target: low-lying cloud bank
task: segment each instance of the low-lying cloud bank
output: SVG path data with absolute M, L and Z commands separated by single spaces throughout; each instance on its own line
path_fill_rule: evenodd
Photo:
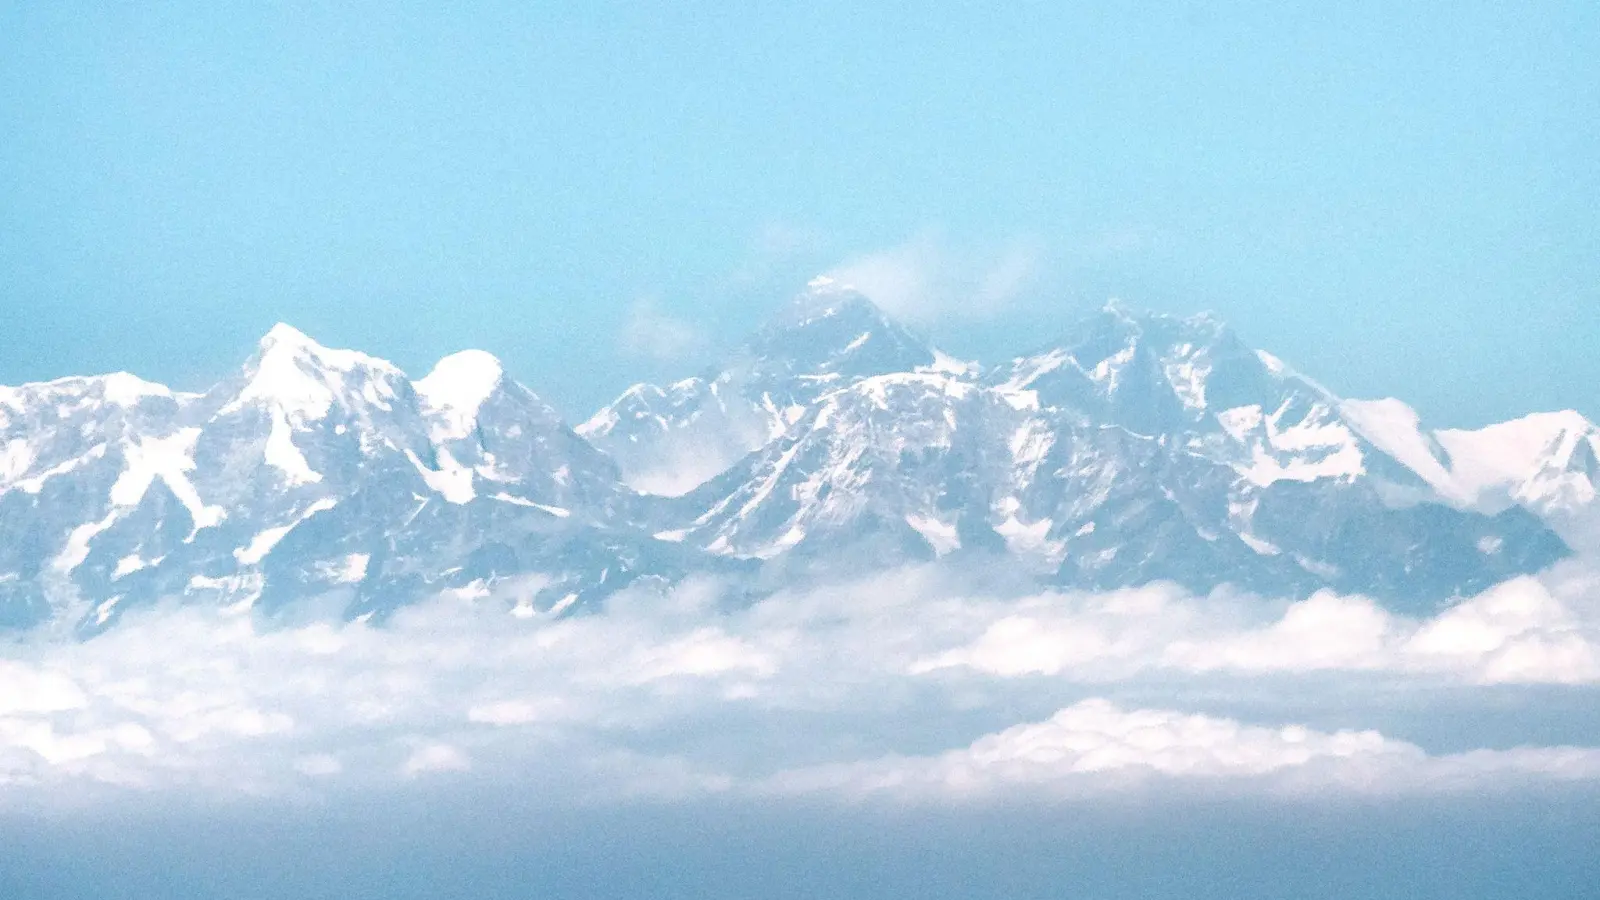
M 1124 710 L 1103 699 L 1090 699 L 1062 709 L 1046 721 L 1019 725 L 986 736 L 966 747 L 933 756 L 888 758 L 781 773 L 766 784 L 775 793 L 837 792 L 860 797 L 882 794 L 910 797 L 995 797 L 1086 796 L 1137 786 L 1158 778 L 1216 782 L 1279 794 L 1324 793 L 1331 790 L 1368 794 L 1484 788 L 1484 781 L 1589 781 L 1600 777 L 1600 748 L 1520 748 L 1431 756 L 1417 746 L 1371 730 L 1323 732 L 1296 725 L 1271 728 L 1241 724 L 1236 720 L 1157 709 Z
M 387 626 L 270 623 L 214 610 L 173 608 L 132 615 L 109 634 L 77 644 L 23 640 L 0 649 L 0 803 L 82 801 L 133 791 L 194 797 L 309 795 L 476 778 L 570 799 L 696 795 L 964 798 L 1100 794 L 1161 780 L 1284 793 L 1401 793 L 1600 779 L 1600 721 L 1584 747 L 1514 746 L 1498 738 L 1446 753 L 1365 726 L 1351 696 L 1422 697 L 1449 690 L 1456 703 L 1505 704 L 1508 692 L 1552 685 L 1600 693 L 1600 582 L 1591 570 L 1570 564 L 1539 577 L 1512 580 L 1422 621 L 1392 615 L 1365 598 L 1322 593 L 1293 604 L 1225 593 L 1199 598 L 1166 584 L 1102 593 L 1001 594 L 968 588 L 939 567 L 914 568 L 734 607 L 716 582 L 690 582 L 663 594 L 640 590 L 619 595 L 604 614 L 559 620 L 515 619 L 505 598 L 445 598 L 405 611 Z M 1270 693 L 1289 714 L 1263 722 L 1194 709 L 1188 692 L 1201 683 L 1211 699 Z M 1339 706 L 1350 727 L 1308 727 Z
M 913 672 L 963 666 L 999 676 L 1054 675 L 1073 671 L 1114 676 L 1152 667 L 1197 672 L 1231 671 L 1236 673 L 1366 671 L 1438 676 L 1478 684 L 1589 684 L 1600 681 L 1600 661 L 1592 610 L 1581 607 L 1591 582 L 1570 573 L 1560 580 L 1569 593 L 1564 603 L 1546 582 L 1530 577 L 1512 579 L 1420 622 L 1389 613 L 1371 599 L 1323 591 L 1286 607 L 1271 622 L 1252 622 L 1251 598 L 1200 602 L 1172 588 L 1150 587 L 1099 595 L 1043 595 L 1018 602 L 1016 611 L 993 622 L 971 643 L 916 662 Z

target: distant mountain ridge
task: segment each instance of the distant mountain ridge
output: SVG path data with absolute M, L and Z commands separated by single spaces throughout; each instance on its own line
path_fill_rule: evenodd
M 1574 412 L 1543 413 L 1473 431 L 1427 429 L 1403 402 L 1342 400 L 1207 315 L 1179 318 L 1109 306 L 1033 353 L 990 367 L 951 360 L 847 286 L 818 278 L 721 364 L 670 386 L 636 385 L 575 429 L 481 350 L 451 354 L 415 381 L 383 359 L 322 346 L 288 325 L 274 326 L 245 365 L 202 394 L 179 394 L 124 373 L 0 388 L 0 623 L 95 634 L 129 610 L 165 600 L 378 617 L 426 596 L 493 597 L 519 616 L 578 611 L 641 579 L 666 584 L 699 572 L 769 584 L 768 570 L 786 577 L 886 567 L 916 560 L 997 558 L 1047 584 L 1098 589 L 1168 579 L 1202 591 L 1229 583 L 1260 592 L 1301 595 L 1324 587 L 1368 594 L 1399 610 L 1423 610 L 1578 552 L 1600 550 L 1600 430 Z

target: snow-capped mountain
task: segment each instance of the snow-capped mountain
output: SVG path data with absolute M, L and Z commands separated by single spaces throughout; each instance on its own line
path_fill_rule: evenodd
M 853 289 L 819 276 L 725 362 L 697 376 L 664 387 L 636 384 L 576 429 L 582 435 L 617 460 L 629 484 L 646 493 L 677 497 L 721 472 L 738 459 L 783 434 L 818 396 L 865 376 L 910 370 L 934 362 L 934 350 Z
M 1051 347 L 989 372 L 927 369 L 867 377 L 823 396 L 780 437 L 683 501 L 695 513 L 688 526 L 660 536 L 693 542 L 712 552 L 767 559 L 789 553 L 826 560 L 928 558 L 964 551 L 1005 552 L 1059 584 L 1104 587 L 1168 578 L 1203 590 L 1230 581 L 1270 592 L 1302 592 L 1325 585 L 1419 606 L 1548 564 L 1567 550 L 1536 517 L 1519 507 L 1476 511 L 1442 502 L 1429 481 L 1365 436 L 1338 399 L 1268 355 L 1250 350 L 1228 329 L 1209 317 L 1136 316 L 1111 306 Z
M 92 631 L 105 627 L 126 609 L 165 598 L 274 608 L 314 602 L 347 615 L 382 613 L 412 599 L 449 590 L 482 593 L 501 589 L 523 611 L 571 603 L 645 575 L 683 573 L 685 549 L 661 544 L 630 523 L 636 512 L 611 460 L 574 434 L 540 398 L 505 376 L 497 359 L 474 350 L 448 357 L 415 384 L 388 362 L 351 351 L 326 348 L 285 324 L 271 329 L 247 364 L 203 395 L 179 395 L 123 375 L 29 385 L 0 394 L 6 448 L 0 502 L 0 610 L 13 625 L 50 619 Z
M 1448 504 L 1491 514 L 1517 506 L 1538 514 L 1571 547 L 1588 555 L 1600 551 L 1600 503 L 1596 503 L 1596 487 L 1600 482 L 1600 429 L 1574 411 L 1539 413 L 1473 430 L 1426 430 L 1414 410 L 1399 400 L 1346 401 L 1344 412 L 1361 423 L 1372 439 L 1419 474 Z
M 202 394 L 180 394 L 123 373 L 0 389 L 0 624 L 100 631 L 131 609 L 158 602 L 227 604 L 277 614 L 380 615 L 432 595 L 490 596 L 520 616 L 581 610 L 639 578 L 670 582 L 701 571 L 750 580 L 754 592 L 778 579 L 936 559 L 987 561 L 1057 586 L 1110 587 L 1166 579 L 1203 591 L 1225 584 L 1296 596 L 1324 587 L 1367 593 L 1398 609 L 1418 611 L 1577 552 L 1600 551 L 1600 430 L 1575 413 L 1540 414 L 1474 431 L 1427 429 L 1403 402 L 1342 400 L 1207 315 L 1180 319 L 1109 306 L 1035 352 L 991 368 L 951 361 L 848 287 L 819 278 L 717 368 L 665 388 L 637 384 L 575 431 L 490 355 L 470 350 L 448 356 L 418 380 L 374 356 L 324 347 L 285 324 L 271 329 L 245 364 Z

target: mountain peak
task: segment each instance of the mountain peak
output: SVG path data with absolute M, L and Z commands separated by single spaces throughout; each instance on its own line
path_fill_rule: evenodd
M 1183 316 L 1135 308 L 1118 299 L 1111 299 L 1096 313 L 1072 327 L 1055 347 L 1068 351 L 1082 365 L 1091 366 L 1114 357 L 1131 360 L 1135 354 L 1146 354 L 1155 359 L 1170 359 L 1188 357 L 1200 352 L 1244 353 L 1246 348 L 1221 318 L 1209 312 Z
M 1117 297 L 1109 297 L 1102 306 L 1100 311 L 1101 315 L 1111 317 L 1133 323 L 1140 315 L 1140 311 L 1136 310 L 1125 301 Z
M 258 343 L 258 350 L 245 367 L 246 382 L 243 388 L 220 412 L 227 413 L 252 402 L 264 402 L 313 420 L 322 418 L 334 402 L 350 394 L 385 409 L 395 394 L 395 384 L 404 380 L 403 372 L 389 362 L 357 351 L 325 347 L 291 325 L 281 322 L 274 325 Z
M 173 392 L 164 385 L 147 381 L 131 373 L 119 371 L 100 376 L 103 395 L 107 401 L 123 406 L 134 406 L 147 397 L 173 397 Z
M 1204 332 L 1214 334 L 1227 330 L 1227 326 L 1221 317 L 1211 311 L 1203 311 L 1185 316 L 1136 307 L 1119 298 L 1109 298 L 1100 310 L 1098 316 L 1091 317 L 1091 321 L 1113 321 L 1128 326 L 1137 331 L 1145 331 L 1153 328 L 1181 332 Z
M 443 398 L 466 395 L 485 396 L 497 386 L 504 375 L 503 365 L 497 357 L 487 351 L 468 349 L 447 355 L 438 361 L 428 375 L 414 383 L 418 391 L 426 397 Z
M 388 361 L 356 350 L 331 348 L 320 343 L 302 331 L 286 323 L 278 322 L 258 341 L 257 364 L 269 358 L 290 357 L 314 361 L 320 367 L 340 371 L 349 371 L 357 369 L 377 369 L 398 373 L 398 368 Z
M 85 395 L 98 392 L 105 401 L 120 406 L 134 406 L 147 397 L 173 398 L 174 394 L 167 386 L 145 380 L 127 372 L 120 371 L 94 376 L 68 376 L 44 382 L 27 383 L 14 387 L 0 386 L 0 406 L 12 406 L 20 408 L 26 396 L 37 395 L 48 397 L 60 395 Z
M 481 406 L 500 386 L 504 379 L 503 364 L 493 355 L 482 350 L 468 349 L 443 357 L 427 376 L 414 382 L 413 387 L 425 409 L 443 418 L 443 435 L 448 438 L 462 437 L 469 433 Z
M 790 299 L 779 311 L 771 324 L 783 328 L 805 327 L 819 320 L 849 316 L 887 321 L 887 317 L 879 307 L 852 285 L 825 275 L 820 275 L 808 282 L 805 289 Z
M 272 326 L 268 331 L 258 342 L 258 346 L 261 350 L 266 351 L 279 347 L 302 349 L 321 349 L 320 345 L 303 332 L 291 325 L 280 321 Z
M 907 371 L 933 362 L 933 353 L 924 341 L 878 307 L 869 297 L 847 284 L 826 276 L 818 276 L 779 310 L 771 320 L 745 343 L 744 352 L 757 359 L 783 360 L 786 370 L 816 374 L 835 372 L 850 376 L 891 371 Z
M 258 342 L 257 360 L 279 355 L 315 359 L 318 364 L 326 368 L 344 371 L 360 368 L 373 368 L 399 372 L 392 363 L 356 350 L 333 348 L 324 345 L 292 325 L 278 321 Z

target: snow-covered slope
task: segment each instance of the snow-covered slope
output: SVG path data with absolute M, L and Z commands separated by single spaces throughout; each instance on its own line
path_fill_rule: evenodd
M 1457 507 L 1491 514 L 1520 506 L 1542 517 L 1572 548 L 1588 553 L 1600 552 L 1600 503 L 1596 503 L 1600 476 L 1600 429 L 1575 411 L 1539 413 L 1473 430 L 1427 430 L 1415 412 L 1399 400 L 1390 399 L 1347 405 L 1373 434 L 1431 484 L 1445 501 Z
M 926 371 L 869 376 L 823 396 L 782 436 L 684 500 L 687 507 L 704 505 L 687 526 L 668 535 L 696 542 L 717 553 L 770 559 L 793 548 L 819 550 L 837 561 L 839 551 L 881 559 L 872 546 L 885 541 L 894 548 L 892 556 L 934 556 L 960 548 L 964 522 L 986 520 L 987 485 L 1000 473 L 991 468 L 994 436 L 1002 431 L 989 422 L 993 416 L 1009 421 L 1013 413 L 1000 399 L 959 374 Z

